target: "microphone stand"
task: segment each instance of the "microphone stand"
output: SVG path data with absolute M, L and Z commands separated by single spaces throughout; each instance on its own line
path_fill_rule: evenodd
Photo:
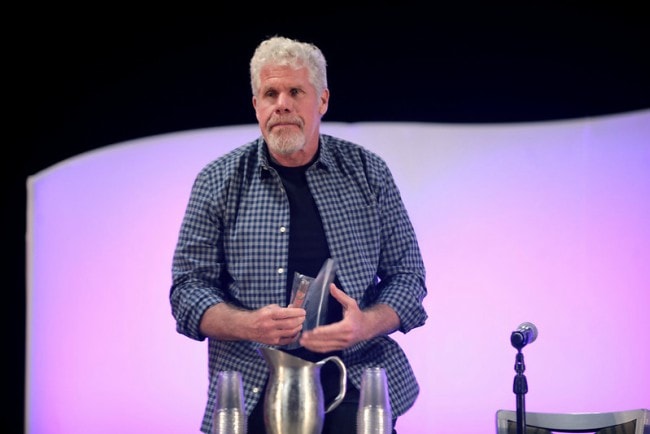
M 517 352 L 515 364 L 515 369 L 516 373 L 513 384 L 513 391 L 516 395 L 516 408 L 517 430 L 517 434 L 525 434 L 526 429 L 525 408 L 525 395 L 528 390 L 527 380 L 524 374 L 525 369 L 524 358 L 521 348 L 517 348 Z

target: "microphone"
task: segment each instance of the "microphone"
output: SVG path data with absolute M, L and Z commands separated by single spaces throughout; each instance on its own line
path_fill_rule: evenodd
M 518 326 L 517 330 L 514 331 L 511 335 L 511 342 L 512 346 L 519 350 L 520 350 L 525 346 L 535 341 L 538 335 L 538 331 L 535 325 L 529 322 L 524 322 Z

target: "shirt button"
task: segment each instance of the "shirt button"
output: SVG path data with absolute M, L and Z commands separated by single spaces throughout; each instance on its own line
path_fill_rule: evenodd
M 283 274 L 285 270 L 283 269 L 285 268 L 281 267 L 277 269 L 278 274 Z
M 260 389 L 258 387 L 254 387 L 252 390 L 253 393 L 256 394 L 260 392 Z
M 280 233 L 285 233 L 287 229 L 286 228 L 285 226 L 281 226 L 280 229 Z

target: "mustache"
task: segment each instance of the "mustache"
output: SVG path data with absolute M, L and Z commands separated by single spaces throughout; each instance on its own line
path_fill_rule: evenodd
M 296 117 L 280 117 L 276 118 L 273 118 L 268 121 L 267 126 L 270 129 L 277 125 L 282 124 L 293 124 L 302 127 L 303 123 L 301 119 Z

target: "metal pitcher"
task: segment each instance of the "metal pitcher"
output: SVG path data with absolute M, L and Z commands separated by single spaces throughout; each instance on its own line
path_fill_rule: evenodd
M 277 349 L 264 347 L 259 349 L 269 368 L 270 375 L 264 400 L 264 420 L 267 434 L 320 434 L 323 427 L 325 414 L 338 406 L 344 398 L 346 391 L 347 372 L 344 364 L 338 356 L 331 356 L 317 362 L 310 362 Z M 340 392 L 326 408 L 320 376 L 321 367 L 328 362 L 334 362 L 340 371 Z

